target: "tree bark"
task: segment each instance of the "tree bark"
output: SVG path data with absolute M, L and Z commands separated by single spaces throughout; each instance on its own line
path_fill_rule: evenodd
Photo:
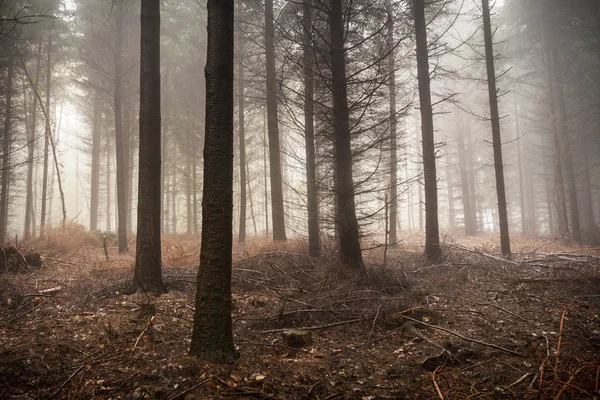
M 457 146 L 459 154 L 459 170 L 460 176 L 462 197 L 464 220 L 465 234 L 469 236 L 473 236 L 477 234 L 476 227 L 476 218 L 474 214 L 474 208 L 472 202 L 468 177 L 467 165 L 464 139 L 462 130 L 465 129 L 464 125 L 458 123 L 458 117 L 457 120 L 456 128 Z
M 392 4 L 392 0 L 386 0 L 387 22 L 387 45 L 388 53 L 389 95 L 389 100 L 390 106 L 389 113 L 390 123 L 389 121 L 390 149 L 390 190 L 389 223 L 389 245 L 394 247 L 397 243 L 398 198 L 397 187 L 398 187 L 397 170 L 397 121 L 396 96 L 395 63 L 394 20 Z
M 233 111 L 234 25 L 233 21 L 234 7 L 232 0 L 208 0 L 208 27 L 207 58 L 205 70 L 206 84 L 206 99 L 203 196 L 202 205 L 202 235 L 200 261 L 197 284 L 195 313 L 190 353 L 206 361 L 216 363 L 232 363 L 240 356 L 234 348 L 231 315 L 232 309 L 231 286 L 232 263 L 233 167 Z
M 244 92 L 245 88 L 244 75 L 244 50 L 245 35 L 241 28 L 238 33 L 238 83 L 238 124 L 239 158 L 239 174 L 240 196 L 239 224 L 238 237 L 238 242 L 244 243 L 246 239 L 247 205 L 246 180 L 246 160 L 245 137 L 245 96 Z M 241 1 L 238 5 L 238 10 L 241 10 Z
M 274 28 L 273 0 L 265 0 L 265 36 L 266 58 L 267 109 L 268 119 L 269 152 L 270 170 L 271 192 L 273 231 L 273 239 L 277 241 L 285 241 L 286 237 L 284 207 L 282 176 L 279 129 L 278 125 L 277 88 L 277 80 L 275 67 Z
M 90 212 L 90 230 L 95 232 L 98 228 L 99 189 L 100 163 L 100 102 L 98 90 L 95 90 L 94 103 L 94 111 L 92 125 L 92 137 L 91 172 Z
M 38 101 L 37 96 L 34 95 L 31 107 L 31 123 L 28 136 L 27 148 L 28 152 L 27 165 L 27 172 L 25 214 L 25 222 L 24 237 L 25 239 L 29 238 L 31 234 L 35 235 L 35 229 L 32 229 L 34 218 L 33 195 L 33 180 L 34 158 L 36 138 L 37 116 Z M 39 85 L 39 80 L 41 67 L 42 45 L 41 36 L 38 41 L 38 47 L 36 61 L 36 70 L 34 91 L 38 93 Z
M 318 258 L 321 253 L 317 189 L 316 172 L 315 138 L 314 117 L 314 58 L 312 38 L 312 0 L 304 0 L 303 5 L 303 50 L 304 94 L 304 124 L 306 160 L 307 192 L 308 236 L 310 257 Z
M 344 43 L 344 28 L 342 0 L 330 0 L 329 4 L 330 42 L 333 107 L 335 162 L 335 185 L 337 209 L 335 219 L 339 240 L 340 262 L 344 266 L 355 269 L 363 269 L 363 264 L 358 223 L 356 216 L 352 164 L 351 136 L 349 118 L 350 117 L 347 96 L 347 88 L 346 65 Z
M 9 195 L 9 183 L 11 171 L 10 166 L 11 133 L 12 127 L 12 121 L 13 69 L 13 61 L 11 55 L 8 60 L 6 80 L 6 88 L 4 124 L 2 142 L 2 171 L 0 201 L 0 245 L 4 245 L 6 240 L 8 215 Z
M 495 171 L 498 206 L 498 213 L 501 241 L 501 254 L 506 257 L 511 254 L 508 220 L 506 197 L 505 191 L 504 168 L 502 154 L 502 147 L 500 125 L 500 119 L 498 109 L 498 99 L 497 95 L 494 59 L 489 0 L 482 0 L 486 65 L 490 106 Z
M 123 21 L 124 17 L 123 0 L 116 0 L 116 33 L 115 53 L 114 88 L 114 104 L 115 126 L 116 154 L 117 207 L 117 219 L 118 241 L 119 252 L 123 253 L 127 252 L 127 211 L 126 176 L 124 142 L 122 111 L 122 51 L 123 29 Z
M 51 131 L 50 125 L 51 121 L 46 117 L 44 140 L 43 168 L 42 189 L 40 224 L 40 234 L 43 235 L 45 230 L 46 220 L 47 192 L 48 180 L 48 170 L 49 142 Z M 49 115 L 50 109 L 51 78 L 52 70 L 51 66 L 52 44 L 52 34 L 50 33 L 48 37 L 47 48 L 46 82 L 46 109 Z
M 420 106 L 422 129 L 423 166 L 425 186 L 426 235 L 425 254 L 428 259 L 433 260 L 437 259 L 440 255 L 439 227 L 438 222 L 438 201 L 434 135 L 433 114 L 431 98 L 427 36 L 425 16 L 425 0 L 414 0 L 415 12 L 416 45 Z
M 160 228 L 161 212 L 161 161 L 160 157 L 161 149 L 161 101 L 160 66 L 160 0 L 142 0 L 141 7 L 140 75 L 139 145 L 138 202 L 137 215 L 136 258 L 133 281 L 137 288 L 145 292 L 162 293 L 168 292 L 162 281 L 161 256 L 161 232 Z

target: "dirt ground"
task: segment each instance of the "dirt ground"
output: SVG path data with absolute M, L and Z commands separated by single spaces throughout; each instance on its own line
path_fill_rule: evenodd
M 553 239 L 513 238 L 513 249 L 518 249 L 510 261 L 500 259 L 494 237 L 445 238 L 444 257 L 438 264 L 427 264 L 421 255 L 423 236 L 407 236 L 400 245 L 386 252 L 381 248 L 365 251 L 367 273 L 357 276 L 334 267 L 333 248 L 326 248 L 322 261 L 307 258 L 302 242 L 279 246 L 256 240 L 234 250 L 234 334 L 242 357 L 231 366 L 210 365 L 188 355 L 192 326 L 199 239 L 188 236 L 164 238 L 164 278 L 171 292 L 159 297 L 119 293 L 132 276 L 133 254 L 119 255 L 111 248 L 109 261 L 105 260 L 99 239 L 81 230 L 70 228 L 52 232 L 46 240 L 20 244 L 21 252 L 34 248 L 44 256 L 42 269 L 25 268 L 0 274 L 0 399 L 408 399 L 559 399 L 600 398 L 600 249 L 572 247 Z M 287 346 L 281 332 L 292 327 L 310 330 L 313 344 L 298 349 Z

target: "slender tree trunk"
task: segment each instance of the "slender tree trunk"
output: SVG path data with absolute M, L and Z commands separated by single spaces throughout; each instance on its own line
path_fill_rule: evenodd
M 116 149 L 116 170 L 117 192 L 117 219 L 118 241 L 119 252 L 123 253 L 127 252 L 127 213 L 126 174 L 124 140 L 122 113 L 122 51 L 123 29 L 123 21 L 124 17 L 123 0 L 116 0 L 116 33 L 115 56 L 114 95 L 115 131 Z
M 521 143 L 520 132 L 518 98 L 515 93 L 514 103 L 515 117 L 515 144 L 517 148 L 517 158 L 519 177 L 519 187 L 520 207 L 521 219 L 522 235 L 528 235 L 532 233 L 529 230 L 528 216 L 526 214 L 526 196 L 524 186 L 524 175 L 522 159 Z
M 464 219 L 465 235 L 472 236 L 476 235 L 476 224 L 472 202 L 468 177 L 467 165 L 465 147 L 463 133 L 464 125 L 458 123 L 458 117 L 456 117 L 456 128 L 457 146 L 459 154 L 459 168 L 461 187 Z
M 197 197 L 198 189 L 197 191 L 198 186 L 197 177 L 196 152 L 196 148 L 195 144 L 191 146 L 194 155 L 192 158 L 192 162 L 193 196 L 193 227 L 194 233 L 198 233 L 198 216 L 197 209 L 198 201 Z
M 171 230 L 173 234 L 177 234 L 177 224 L 178 220 L 177 215 L 177 166 L 172 164 L 171 171 L 171 181 L 172 179 L 171 188 L 171 213 L 172 219 Z M 174 144 L 173 154 L 174 158 L 172 159 L 177 160 L 177 153 L 178 153 L 176 144 Z
M 446 161 L 446 177 L 447 185 L 448 207 L 448 231 L 455 231 L 455 207 L 453 174 L 450 154 L 448 154 Z
M 34 95 L 31 107 L 31 123 L 28 136 L 27 148 L 28 150 L 27 167 L 27 171 L 25 217 L 25 221 L 24 238 L 26 239 L 30 237 L 32 233 L 35 234 L 35 229 L 31 230 L 34 219 L 33 216 L 34 212 L 33 201 L 33 181 L 34 157 L 36 138 L 37 116 L 38 100 L 36 95 Z M 39 93 L 39 80 L 41 69 L 42 41 L 41 36 L 38 41 L 38 48 L 36 60 L 36 70 L 34 91 Z
M 423 186 L 421 180 L 422 169 L 419 168 L 418 174 L 419 178 L 417 181 L 418 199 L 418 206 L 419 232 L 423 232 L 424 228 L 424 209 L 423 190 Z M 417 164 L 420 167 L 422 166 L 422 148 L 419 129 L 418 120 L 416 120 L 416 128 L 415 130 L 416 138 Z
M 126 198 L 125 202 L 126 206 L 126 231 L 128 236 L 133 233 L 132 220 L 133 184 L 134 160 L 135 155 L 133 136 L 132 131 L 133 107 L 130 101 L 128 100 L 123 102 L 124 115 L 123 134 L 123 152 L 125 156 L 124 164 L 125 176 L 125 188 Z
M 142 0 L 141 8 L 140 85 L 139 138 L 138 208 L 137 213 L 136 257 L 133 281 L 137 288 L 143 291 L 159 293 L 164 293 L 168 291 L 162 281 L 161 256 L 161 233 L 160 229 L 161 201 L 161 161 L 160 157 L 161 149 L 161 96 L 160 73 L 160 0 Z
M 320 256 L 321 252 L 317 190 L 314 117 L 314 58 L 312 38 L 312 13 L 313 9 L 312 0 L 304 0 L 303 5 L 303 50 L 304 94 L 304 113 L 306 160 L 307 188 L 308 239 L 309 241 L 309 256 L 316 258 Z
M 398 198 L 397 187 L 398 183 L 397 174 L 397 129 L 396 102 L 395 61 L 394 20 L 393 9 L 391 0 L 386 0 L 387 24 L 387 32 L 388 66 L 389 82 L 388 80 L 389 92 L 389 101 L 390 105 L 389 114 L 390 121 L 389 125 L 390 133 L 390 190 L 389 223 L 389 244 L 394 247 L 397 243 Z
M 12 121 L 13 69 L 13 61 L 11 56 L 8 61 L 6 80 L 5 110 L 4 121 L 2 145 L 2 171 L 0 201 L 0 245 L 4 245 L 6 240 L 9 202 L 9 182 L 11 173 L 10 164 L 11 137 Z
M 253 193 L 251 183 L 251 178 L 248 163 L 246 163 L 246 167 L 247 185 L 249 204 L 250 204 L 251 218 L 252 219 L 254 235 L 257 236 L 258 234 L 257 223 L 254 209 L 253 200 Z
M 95 232 L 98 228 L 99 189 L 100 163 L 100 142 L 101 138 L 100 129 L 100 102 L 98 90 L 96 90 L 94 100 L 94 110 L 92 132 L 92 148 L 91 171 L 91 181 L 90 204 L 90 230 Z
M 558 118 L 557 125 L 562 142 L 564 152 L 563 167 L 567 181 L 571 221 L 571 227 L 573 239 L 576 243 L 581 243 L 582 239 L 581 234 L 577 190 L 571 148 L 571 139 L 569 133 L 567 112 L 562 80 L 562 72 L 560 67 L 559 54 L 555 29 L 548 29 L 551 59 L 550 62 L 550 69 L 554 82 L 555 91 L 554 93 L 556 97 L 551 100 L 556 103 L 554 110 L 558 112 Z
M 482 0 L 486 62 L 489 97 L 492 128 L 494 159 L 496 182 L 496 187 L 498 202 L 498 213 L 501 242 L 501 254 L 506 257 L 511 253 L 509 232 L 507 207 L 505 190 L 504 169 L 502 154 L 502 147 L 500 127 L 500 119 L 498 109 L 498 103 L 493 47 L 493 42 L 489 4 L 489 0 Z
M 44 141 L 43 168 L 42 191 L 41 207 L 40 226 L 40 234 L 43 235 L 44 233 L 46 222 L 47 189 L 48 181 L 48 170 L 49 142 L 51 131 L 50 122 L 49 118 L 46 118 Z M 52 43 L 52 33 L 48 35 L 47 49 L 46 82 L 46 109 L 49 114 L 50 106 L 51 80 L 52 69 L 51 67 Z
M 264 183 L 264 203 L 265 223 L 265 227 L 266 237 L 269 238 L 269 215 L 268 204 L 269 206 L 268 197 L 269 193 L 268 188 L 268 183 L 267 154 L 267 110 L 265 109 L 263 113 L 263 161 Z
M 167 138 L 167 128 L 169 112 L 167 100 L 169 96 L 161 96 L 163 102 L 163 106 L 162 108 L 164 113 L 167 117 L 162 119 L 161 130 L 161 174 L 161 198 L 165 206 L 161 208 L 161 232 L 166 232 L 166 222 L 168 221 L 169 205 L 169 200 L 168 191 L 166 185 L 166 160 Z M 169 75 L 170 67 L 165 69 L 163 89 L 166 93 L 169 83 Z
M 110 158 L 111 151 L 109 143 L 110 138 L 107 131 L 106 158 L 106 228 L 107 232 L 112 232 L 111 213 L 111 156 Z
M 234 8 L 232 0 L 208 0 L 208 39 L 207 60 L 205 69 L 206 85 L 206 111 L 204 161 L 203 215 L 201 251 L 196 294 L 196 305 L 190 353 L 206 361 L 216 363 L 233 363 L 240 355 L 234 348 L 231 315 L 232 309 L 231 286 L 232 260 L 233 178 L 233 106 L 234 26 L 233 22 Z
M 330 26 L 330 40 L 333 108 L 334 141 L 335 155 L 335 185 L 337 209 L 335 220 L 339 239 L 340 261 L 344 266 L 356 269 L 363 269 L 363 264 L 358 223 L 355 208 L 355 199 L 352 168 L 351 134 L 349 120 L 350 116 L 347 97 L 347 88 L 346 65 L 344 43 L 344 28 L 342 0 L 330 0 L 329 20 Z
M 245 34 L 240 30 L 238 33 L 238 93 L 238 119 L 239 163 L 240 204 L 239 217 L 239 222 L 238 241 L 243 244 L 246 239 L 247 204 L 246 181 L 246 160 L 245 137 L 245 96 L 244 92 L 245 88 L 244 75 L 244 50 Z M 238 3 L 238 10 L 241 10 L 241 3 Z
M 277 95 L 277 82 L 275 66 L 274 27 L 273 0 L 265 0 L 265 45 L 266 49 L 267 101 L 269 151 L 271 190 L 273 230 L 273 239 L 277 241 L 285 241 L 286 237 L 283 194 L 282 174 L 280 148 L 280 142 L 278 122 Z
M 192 191 L 191 168 L 191 155 L 188 154 L 185 161 L 186 165 L 185 175 L 186 199 L 186 233 L 191 234 L 193 229 L 192 212 Z
M 556 85 L 552 69 L 551 32 L 552 28 L 547 20 L 546 16 L 542 16 L 542 38 L 546 77 L 550 102 L 551 113 L 553 117 L 551 122 L 552 134 L 553 159 L 554 181 L 554 193 L 558 217 L 558 225 L 559 235 L 568 235 L 569 231 L 569 227 L 566 200 L 562 171 L 562 162 L 564 155 L 562 146 L 557 126 L 556 109 L 554 98 L 556 97 Z
M 425 16 L 425 0 L 415 0 L 415 21 L 417 56 L 417 63 L 422 131 L 423 164 L 425 187 L 426 229 L 426 236 L 425 255 L 431 260 L 437 259 L 440 255 L 439 227 L 438 222 L 438 201 L 434 135 L 433 114 L 431 98 L 428 53 L 427 34 Z

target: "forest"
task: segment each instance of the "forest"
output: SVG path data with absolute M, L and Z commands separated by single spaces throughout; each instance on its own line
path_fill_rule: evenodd
M 0 399 L 441 399 L 600 399 L 600 0 L 79 0 L 0 0 Z

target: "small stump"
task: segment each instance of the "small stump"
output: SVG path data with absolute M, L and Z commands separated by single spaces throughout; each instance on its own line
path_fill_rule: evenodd
M 287 346 L 295 348 L 298 348 L 310 345 L 312 344 L 312 338 L 311 331 L 307 330 L 297 329 L 290 329 L 283 332 L 283 337 L 285 340 Z

